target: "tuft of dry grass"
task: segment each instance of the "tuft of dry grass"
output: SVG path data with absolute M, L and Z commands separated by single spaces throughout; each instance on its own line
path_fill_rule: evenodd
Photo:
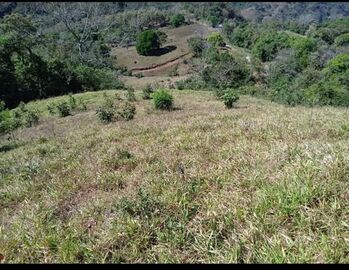
M 169 112 L 155 111 L 151 102 L 140 98 L 141 93 L 137 91 L 137 113 L 132 121 L 101 124 L 93 111 L 101 99 L 103 92 L 78 94 L 88 102 L 88 111 L 63 118 L 45 117 L 38 126 L 17 131 L 17 143 L 0 153 L 0 253 L 8 263 L 61 262 L 111 263 L 133 262 L 198 263 L 202 262 L 275 263 L 296 263 L 309 262 L 348 263 L 349 229 L 349 144 L 349 110 L 344 108 L 308 108 L 299 106 L 292 108 L 246 96 L 241 97 L 236 108 L 229 110 L 208 91 L 172 91 L 177 110 Z M 43 110 L 50 99 L 31 104 Z M 107 95 L 113 95 L 117 91 L 109 90 Z

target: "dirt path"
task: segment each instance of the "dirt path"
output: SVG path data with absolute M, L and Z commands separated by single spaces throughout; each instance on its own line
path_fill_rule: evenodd
M 130 70 L 132 71 L 150 71 L 157 70 L 157 69 L 171 66 L 171 65 L 179 63 L 179 60 L 185 56 L 190 54 L 190 52 L 183 54 L 173 59 L 171 59 L 165 62 L 156 65 L 148 66 L 150 67 L 146 67 L 134 68 Z

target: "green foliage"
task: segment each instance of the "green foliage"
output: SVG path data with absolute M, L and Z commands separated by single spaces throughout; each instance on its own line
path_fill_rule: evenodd
M 49 103 L 47 106 L 48 112 L 52 115 L 54 115 L 56 113 L 56 109 L 57 107 L 55 103 L 53 102 Z
M 349 106 L 349 94 L 348 89 L 345 89 L 344 87 L 337 84 L 333 81 L 327 82 L 322 82 L 315 84 L 311 85 L 310 87 L 306 89 L 304 94 L 309 105 L 321 105 L 342 106 Z
M 1 100 L 0 101 L 0 135 L 5 134 L 9 132 L 13 129 L 13 124 L 10 111 L 9 110 L 5 108 L 5 102 Z
M 343 34 L 335 38 L 334 43 L 338 46 L 342 46 L 349 45 L 349 33 L 344 33 L 346 34 Z
M 178 27 L 184 24 L 185 22 L 185 18 L 183 14 L 178 13 L 178 14 L 173 15 L 170 21 L 170 24 L 174 27 Z
M 283 48 L 289 47 L 289 39 L 287 34 L 283 33 L 279 33 L 275 31 L 271 30 L 273 31 L 268 31 L 267 33 L 261 34 L 252 48 L 252 53 L 262 61 L 264 62 L 267 61 L 271 61 L 276 55 L 279 50 Z
M 335 34 L 333 30 L 329 28 L 323 27 L 315 31 L 312 35 L 313 38 L 321 39 L 329 44 L 333 44 L 335 38 Z
M 238 93 L 233 89 L 229 89 L 225 90 L 223 94 L 222 94 L 220 98 L 223 100 L 224 104 L 228 109 L 233 107 L 234 103 L 236 103 L 239 99 Z
M 205 39 L 198 37 L 191 37 L 186 41 L 188 42 L 189 50 L 193 53 L 194 57 L 199 57 L 203 54 L 202 53 L 206 47 L 206 43 Z
M 224 52 L 216 54 L 214 59 L 210 59 L 211 65 L 203 69 L 200 75 L 202 79 L 205 83 L 207 87 L 212 88 L 235 88 L 247 83 L 249 79 L 249 71 L 245 64 L 230 55 L 229 53 Z
M 8 133 L 22 126 L 29 127 L 31 127 L 37 125 L 39 121 L 39 114 L 37 110 L 29 109 L 26 106 L 22 101 L 19 106 L 15 109 L 12 112 L 5 108 L 5 103 L 2 101 L 0 101 L 0 134 L 3 134 Z
M 115 113 L 113 109 L 111 108 L 103 107 L 99 107 L 96 112 L 98 117 L 101 122 L 106 123 L 112 122 L 114 118 Z
M 104 95 L 104 99 L 101 105 L 97 108 L 96 112 L 97 116 L 102 123 L 109 123 L 113 121 L 115 116 L 115 108 L 113 99 L 110 96 L 109 98 L 105 92 Z
M 136 108 L 133 104 L 128 101 L 125 101 L 117 104 L 116 105 L 114 101 L 116 100 L 120 101 L 117 96 L 115 100 L 111 97 L 104 93 L 104 96 L 102 104 L 97 108 L 96 112 L 97 116 L 102 123 L 109 123 L 117 119 L 122 119 L 128 121 L 134 118 L 134 116 L 136 112 Z
M 154 91 L 151 85 L 152 84 L 147 84 L 143 90 L 142 91 L 142 97 L 144 100 L 151 99 L 151 95 Z
M 160 39 L 158 34 L 156 31 L 149 29 L 151 30 L 146 30 L 140 33 L 137 37 L 136 44 L 136 48 L 137 52 L 141 55 L 149 55 L 160 48 L 161 42 L 160 44 Z
M 129 102 L 124 102 L 120 107 L 117 112 L 118 115 L 123 119 L 127 121 L 131 120 L 133 119 L 135 114 L 136 114 L 136 109 L 135 105 L 134 105 Z
M 28 110 L 24 115 L 24 125 L 27 127 L 31 127 L 38 124 L 39 120 L 39 115 L 37 111 L 32 110 Z
M 332 74 L 336 74 L 346 72 L 349 68 L 349 54 L 341 54 L 335 57 L 328 63 L 327 68 L 325 71 L 326 72 L 332 75 Z M 328 71 L 330 72 L 327 72 Z
M 223 28 L 224 33 L 226 34 L 230 42 L 234 45 L 245 48 L 251 48 L 255 41 L 256 37 L 255 29 L 251 26 L 249 24 L 245 24 L 245 25 L 238 26 L 232 30 L 234 32 L 230 32 L 227 27 Z
M 73 93 L 69 93 L 68 100 L 69 105 L 72 110 L 74 110 L 77 106 L 77 102 L 73 95 L 71 94 Z
M 130 87 L 127 88 L 126 97 L 127 101 L 132 102 L 136 101 L 135 91 L 134 88 Z
M 271 66 L 268 80 L 268 84 L 272 91 L 270 97 L 272 100 L 293 106 L 297 104 L 301 104 L 313 106 L 318 105 L 345 106 L 349 106 L 349 90 L 348 86 L 349 70 L 349 54 L 340 54 L 330 60 L 322 70 L 317 70 L 311 67 L 302 69 L 295 56 L 292 54 L 282 60 L 277 58 L 275 63 Z
M 173 98 L 171 94 L 167 91 L 163 89 L 160 89 L 153 93 L 152 96 L 155 108 L 157 109 L 164 110 L 171 110 L 173 105 Z
M 192 76 L 184 80 L 177 81 L 175 82 L 176 88 L 180 90 L 187 89 L 198 90 L 203 89 L 206 87 L 206 83 L 205 82 L 202 78 L 201 76 Z
M 220 53 L 218 49 L 214 47 L 208 47 L 204 52 L 203 56 L 205 61 L 209 64 L 215 64 L 220 61 L 221 54 Z
M 311 54 L 316 48 L 316 42 L 314 39 L 308 38 L 294 38 L 290 40 L 290 45 L 295 51 L 295 56 L 299 62 L 302 67 L 306 67 L 308 65 L 310 52 Z
M 87 106 L 85 102 L 81 99 L 79 99 L 77 105 L 77 109 L 82 111 L 86 111 L 87 110 Z
M 209 43 L 213 46 L 218 47 L 216 46 L 220 47 L 225 46 L 225 42 L 224 42 L 223 38 L 220 33 L 216 32 L 214 32 L 210 34 L 207 39 Z
M 57 103 L 56 107 L 57 109 L 58 115 L 61 117 L 65 117 L 71 115 L 71 109 L 68 102 L 64 101 L 60 101 L 62 102 Z

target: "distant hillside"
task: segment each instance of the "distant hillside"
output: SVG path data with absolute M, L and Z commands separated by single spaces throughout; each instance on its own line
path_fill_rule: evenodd
M 248 20 L 258 21 L 281 20 L 288 20 L 292 19 L 307 24 L 313 22 L 319 22 L 341 18 L 349 15 L 349 5 L 345 2 L 295 2 L 245 2 L 243 3 L 239 2 L 231 3 L 232 7 L 240 11 L 241 15 Z
M 226 4 L 240 12 L 243 17 L 248 20 L 258 21 L 281 20 L 296 20 L 303 23 L 320 22 L 327 20 L 331 20 L 349 16 L 349 5 L 345 2 L 232 2 Z M 103 3 L 99 3 L 101 7 L 103 7 L 105 14 L 112 14 L 126 10 L 135 10 L 143 8 L 155 7 L 163 10 L 172 8 L 173 10 L 180 9 L 184 6 L 189 6 L 196 5 L 201 6 L 206 4 L 210 6 L 210 2 L 190 3 L 151 2 L 105 2 Z M 35 15 L 46 15 L 44 2 L 4 2 L 0 4 L 0 18 L 7 14 L 14 12 Z

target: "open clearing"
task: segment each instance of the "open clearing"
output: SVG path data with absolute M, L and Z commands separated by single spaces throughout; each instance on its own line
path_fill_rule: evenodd
M 16 133 L 17 144 L 2 140 L 0 158 L 0 254 L 4 262 L 200 262 L 321 262 L 348 263 L 349 229 L 349 143 L 349 110 L 342 108 L 307 108 L 299 106 L 290 108 L 264 100 L 243 96 L 234 109 L 229 110 L 209 92 L 173 90 L 176 110 L 169 112 L 154 111 L 150 101 L 141 100 L 139 91 L 135 119 L 128 122 L 117 122 L 106 125 L 99 123 L 95 114 L 97 103 L 101 101 L 103 91 L 75 95 L 87 101 L 88 111 L 64 118 L 48 117 L 41 120 L 38 126 L 20 130 Z M 42 111 L 50 99 L 34 103 Z M 111 96 L 117 91 L 106 91 Z
M 129 70 L 140 69 L 149 69 L 166 63 L 187 55 L 189 52 L 187 41 L 188 38 L 196 35 L 206 37 L 210 32 L 214 31 L 214 29 L 202 24 L 197 23 L 175 28 L 164 27 L 159 29 L 164 32 L 168 35 L 167 42 L 161 47 L 172 46 L 176 46 L 176 49 L 173 50 L 160 56 L 143 56 L 138 54 L 136 50 L 135 46 L 127 48 L 116 48 L 112 49 L 112 54 L 117 56 L 116 62 L 118 66 L 125 67 Z

